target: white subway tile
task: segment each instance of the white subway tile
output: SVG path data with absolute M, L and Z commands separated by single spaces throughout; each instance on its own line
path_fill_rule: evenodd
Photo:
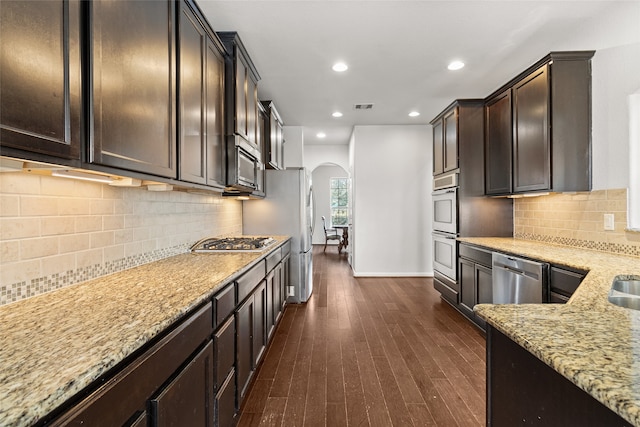
M 0 218 L 0 240 L 8 240 L 39 237 L 40 235 L 40 219 L 36 218 L 23 218 L 19 217 L 17 218 Z
M 35 259 L 48 256 L 57 255 L 59 248 L 59 242 L 58 237 L 43 237 L 39 238 L 25 239 L 20 241 L 20 255 L 22 260 Z
M 58 205 L 58 198 L 52 197 L 48 197 L 22 196 L 20 199 L 21 216 L 54 216 L 59 214 Z
M 5 217 L 14 217 L 20 215 L 20 196 L 16 195 L 4 195 L 0 194 L 0 216 Z
M 75 254 L 63 254 L 54 256 L 42 258 L 41 276 L 50 276 L 56 274 L 60 274 L 76 270 L 76 259 Z
M 56 235 L 71 234 L 75 232 L 75 219 L 72 217 L 45 217 L 41 219 L 41 232 L 42 236 Z

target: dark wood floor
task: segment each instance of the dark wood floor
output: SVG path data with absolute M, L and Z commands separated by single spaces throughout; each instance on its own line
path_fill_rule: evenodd
M 338 255 L 333 247 L 323 254 L 322 246 L 313 248 L 314 292 L 306 305 L 291 305 L 287 308 L 245 404 L 239 422 L 239 426 L 412 426 L 477 426 L 485 424 L 485 339 L 481 332 L 440 299 L 429 278 L 354 278 L 344 255 Z

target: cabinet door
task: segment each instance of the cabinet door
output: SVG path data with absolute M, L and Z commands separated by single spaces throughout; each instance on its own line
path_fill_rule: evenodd
M 282 261 L 281 284 L 280 288 L 281 296 L 281 311 L 283 311 L 287 301 L 287 291 L 290 284 L 290 255 L 287 255 Z
M 257 141 L 258 103 L 259 103 L 257 93 L 257 82 L 253 80 L 253 79 L 249 73 L 246 80 L 247 84 L 247 92 L 246 96 L 247 100 L 247 110 L 246 115 L 247 119 L 247 139 L 253 146 L 259 147 L 259 141 Z
M 234 365 L 235 345 L 235 319 L 232 317 L 222 326 L 217 330 L 213 337 L 214 347 L 214 390 L 219 390 L 222 386 L 222 384 L 233 369 Z
M 267 292 L 266 297 L 266 320 L 267 338 L 270 338 L 273 332 L 275 325 L 275 313 L 280 310 L 276 303 L 279 299 L 279 283 L 276 283 L 275 271 L 275 267 L 266 277 L 266 288 Z
M 269 129 L 270 131 L 268 147 L 267 154 L 268 152 L 269 165 L 274 168 L 280 168 L 278 154 L 279 123 L 273 111 L 271 111 L 269 119 L 270 123 Z
M 493 285 L 492 280 L 492 269 L 478 264 L 475 264 L 475 279 L 477 287 L 477 292 L 476 290 L 477 298 L 476 304 L 488 303 L 492 303 L 492 289 Z
M 90 40 L 92 67 L 92 119 L 89 161 L 93 163 L 172 178 L 176 178 L 175 83 L 174 20 L 174 1 L 115 1 L 97 0 L 87 3 L 91 10 L 92 34 Z
M 437 123 L 433 124 L 433 175 L 437 175 L 444 172 L 444 166 L 443 162 L 444 156 L 444 140 L 443 125 L 441 119 Z
M 485 191 L 487 195 L 492 195 L 509 194 L 512 190 L 512 138 L 511 107 L 511 91 L 509 89 L 488 102 L 485 108 L 486 132 L 485 142 L 486 146 L 485 151 Z
M 282 313 L 283 301 L 282 302 L 283 294 L 282 276 L 283 268 L 283 264 L 281 261 L 274 270 L 273 291 L 273 323 L 275 327 L 279 320 Z
M 223 188 L 226 184 L 226 166 L 224 128 L 225 119 L 224 114 L 224 97 L 225 61 L 220 46 L 207 36 L 206 57 L 206 112 L 205 116 L 206 122 L 206 149 L 207 185 Z
M 236 365 L 237 387 L 237 401 L 239 407 L 245 395 L 252 371 L 253 367 L 253 357 L 252 348 L 253 344 L 254 302 L 253 296 L 251 296 L 236 310 Z
M 460 291 L 460 305 L 464 312 L 468 315 L 472 314 L 476 298 L 475 290 L 476 286 L 475 277 L 475 264 L 472 262 L 465 259 L 459 259 L 458 265 L 459 269 Z
M 213 342 L 209 342 L 178 375 L 168 386 L 164 388 L 158 396 L 150 401 L 152 416 L 152 426 L 163 427 L 191 426 L 196 427 L 200 426 L 204 427 L 213 425 L 214 396 L 213 391 Z
M 247 86 L 249 77 L 248 76 L 249 73 L 247 65 L 243 61 L 237 52 L 235 58 L 235 110 L 235 132 L 248 140 L 248 130 L 247 105 L 248 107 Z
M 513 87 L 513 192 L 521 192 L 550 189 L 550 161 L 549 118 L 549 91 L 547 65 L 544 65 Z
M 277 120 L 276 125 L 276 141 L 275 145 L 276 155 L 276 164 L 278 169 L 284 169 L 284 144 L 283 127 L 283 123 Z
M 258 365 L 263 356 L 267 341 L 266 318 L 266 308 L 267 296 L 266 283 L 264 280 L 256 289 L 254 293 L 254 314 L 253 318 L 254 322 L 253 339 L 253 369 L 255 369 Z
M 445 172 L 453 170 L 458 167 L 458 148 L 457 127 L 458 109 L 455 108 L 443 117 L 444 127 L 444 170 Z
M 0 137 L 2 154 L 6 154 L 4 148 L 9 147 L 66 159 L 80 160 L 82 102 L 81 89 L 80 36 L 80 1 L 3 1 L 0 7 L 0 99 Z
M 182 1 L 179 32 L 179 131 L 180 165 L 179 176 L 181 180 L 202 184 L 206 184 L 206 150 L 204 126 L 205 102 L 206 93 L 205 88 L 205 59 L 206 37 L 205 30 L 187 4 Z
M 233 426 L 234 424 L 233 420 L 236 412 L 235 395 L 235 374 L 231 373 L 227 378 L 223 385 L 220 388 L 215 397 L 215 420 L 214 425 L 221 427 L 229 426 Z

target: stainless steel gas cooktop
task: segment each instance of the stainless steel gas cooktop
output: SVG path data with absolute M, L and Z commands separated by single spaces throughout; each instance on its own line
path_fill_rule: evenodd
M 199 241 L 191 247 L 191 252 L 197 253 L 204 252 L 227 252 L 231 251 L 250 252 L 258 252 L 262 251 L 276 241 L 270 237 L 226 237 L 224 238 L 206 238 Z

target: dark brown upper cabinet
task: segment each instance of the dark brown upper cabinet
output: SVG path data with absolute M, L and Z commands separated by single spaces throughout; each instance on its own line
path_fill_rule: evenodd
M 589 191 L 591 187 L 591 61 L 594 51 L 553 52 L 535 64 L 487 98 L 485 110 L 486 128 L 486 195 L 502 195 L 541 191 Z M 507 153 L 510 149 L 512 154 L 507 162 Z
M 0 78 L 0 154 L 28 159 L 61 163 L 74 166 L 79 164 L 82 140 L 82 83 L 80 41 L 80 1 L 3 1 L 0 7 Z
M 548 65 L 545 64 L 533 72 L 513 87 L 513 192 L 524 192 L 550 189 L 550 163 L 549 112 L 548 79 Z
M 225 63 L 226 129 L 226 162 L 227 166 L 225 195 L 250 194 L 262 197 L 264 193 L 262 188 L 263 166 L 260 146 L 259 111 L 257 85 L 260 77 L 237 32 L 218 32 L 217 34 L 229 54 Z
M 176 104 L 175 3 L 171 1 L 115 1 L 98 0 L 86 3 L 89 9 L 91 85 L 92 89 L 89 163 L 171 178 L 177 178 L 176 131 Z
M 510 194 L 512 190 L 512 133 L 511 110 L 511 89 L 508 89 L 490 98 L 486 103 L 485 110 L 485 127 L 486 131 L 485 142 L 486 147 L 485 154 L 485 191 L 487 195 L 495 195 Z
M 180 5 L 178 73 L 178 96 L 179 162 L 179 180 L 223 188 L 225 183 L 224 104 L 224 49 L 215 36 L 208 32 L 200 13 L 193 9 L 187 2 L 183 1 Z
M 259 150 L 257 142 L 257 129 L 258 107 L 257 85 L 260 77 L 238 34 L 234 32 L 217 32 L 232 59 L 232 72 L 227 76 L 228 92 L 228 111 L 234 112 L 228 116 L 228 129 L 245 140 L 252 146 Z
M 277 110 L 273 101 L 262 101 L 262 105 L 265 107 L 268 116 L 266 132 L 266 139 L 262 145 L 263 162 L 268 169 L 284 169 L 284 149 L 283 126 L 283 122 Z
M 458 168 L 458 112 L 457 107 L 452 107 L 444 112 L 431 122 L 433 129 L 433 175 L 437 175 L 454 170 Z

